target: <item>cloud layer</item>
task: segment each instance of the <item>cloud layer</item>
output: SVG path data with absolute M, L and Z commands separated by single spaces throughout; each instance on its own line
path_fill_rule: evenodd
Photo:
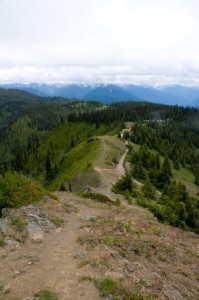
M 154 85 L 158 84 L 179 83 L 190 85 L 199 85 L 199 1 L 193 0 L 77 0 L 2 0 L 0 6 L 0 82 L 85 82 L 89 83 L 96 82 L 121 82 L 150 84 Z

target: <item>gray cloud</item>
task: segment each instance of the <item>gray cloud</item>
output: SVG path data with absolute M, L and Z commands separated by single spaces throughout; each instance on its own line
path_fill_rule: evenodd
M 199 2 L 195 0 L 139 0 L 49 0 L 5 0 L 0 2 L 0 82 L 128 82 L 150 84 L 154 85 L 171 83 L 198 84 L 199 72 Z

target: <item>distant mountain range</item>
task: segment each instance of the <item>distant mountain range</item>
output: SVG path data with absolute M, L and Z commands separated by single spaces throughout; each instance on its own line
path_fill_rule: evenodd
M 26 91 L 36 95 L 42 96 L 55 97 L 74 98 L 84 100 L 98 100 L 107 103 L 132 100 L 133 101 L 146 101 L 151 102 L 171 105 L 190 106 L 199 107 L 199 87 L 189 87 L 178 85 L 174 85 L 155 88 L 153 87 L 147 87 L 139 85 L 127 84 L 122 85 L 110 84 L 97 84 L 93 85 L 73 84 L 39 84 L 34 83 L 30 84 L 12 84 L 0 85 L 0 88 L 12 89 L 16 89 Z

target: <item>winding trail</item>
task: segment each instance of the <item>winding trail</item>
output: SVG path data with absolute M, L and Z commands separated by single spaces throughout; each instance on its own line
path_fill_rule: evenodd
M 121 195 L 117 195 L 111 191 L 112 189 L 112 187 L 118 180 L 120 178 L 124 175 L 125 175 L 124 162 L 126 156 L 128 152 L 128 149 L 126 148 L 118 163 L 115 167 L 105 168 L 101 168 L 97 166 L 94 166 L 94 170 L 100 175 L 101 182 L 100 186 L 94 189 L 94 191 L 105 195 L 111 199 L 112 200 L 116 200 L 114 199 L 119 198 L 121 200 L 123 200 L 123 196 Z M 124 140 L 124 144 L 126 143 Z
M 128 152 L 128 149 L 126 149 L 125 153 L 124 153 L 120 159 L 120 160 L 115 169 L 115 171 L 119 178 L 120 177 L 122 176 L 125 175 L 125 170 L 123 164 L 124 166 L 124 161 Z
M 104 173 L 111 173 L 116 174 L 118 178 L 119 178 L 125 174 L 125 170 L 123 165 L 124 163 L 125 158 L 128 152 L 128 150 L 127 148 L 124 154 L 123 154 L 115 168 L 102 168 L 95 166 L 94 165 L 94 170 L 101 174 L 102 176 L 103 174 Z

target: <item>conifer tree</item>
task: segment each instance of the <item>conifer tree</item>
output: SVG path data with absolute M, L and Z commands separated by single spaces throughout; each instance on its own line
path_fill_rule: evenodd
M 151 199 L 155 199 L 155 189 L 151 182 L 149 177 L 147 177 L 143 186 L 142 189 L 143 192 L 145 197 Z
M 45 169 L 46 173 L 46 180 L 48 180 L 52 178 L 52 170 L 53 172 L 50 158 L 50 155 L 48 151 L 46 158 L 45 165 L 46 171 Z

